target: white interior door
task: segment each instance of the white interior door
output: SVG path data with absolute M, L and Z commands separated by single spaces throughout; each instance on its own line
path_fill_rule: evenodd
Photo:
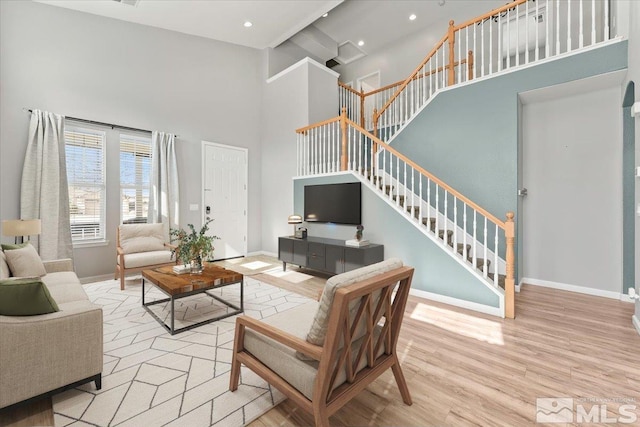
M 213 218 L 213 222 L 209 225 L 209 233 L 217 236 L 221 239 L 214 242 L 214 256 L 215 260 L 245 256 L 247 252 L 247 165 L 248 149 L 222 145 L 203 141 L 203 221 Z
M 379 70 L 373 73 L 357 79 L 358 86 L 356 90 L 363 90 L 367 93 L 377 89 L 380 87 L 380 75 Z M 365 121 L 365 129 L 369 130 L 373 129 L 373 111 L 377 104 L 375 99 L 373 99 L 379 95 L 374 95 L 365 97 L 364 109 Z

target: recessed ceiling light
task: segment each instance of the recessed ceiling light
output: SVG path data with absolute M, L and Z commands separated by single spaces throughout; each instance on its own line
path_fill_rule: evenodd
M 245 21 L 243 25 L 248 28 L 252 26 L 253 25 L 252 22 L 248 21 Z
M 418 17 L 414 14 L 412 14 L 409 16 L 409 20 L 413 21 L 414 20 Z
M 325 18 L 328 16 L 328 12 L 324 14 L 323 13 L 322 17 Z
M 363 46 L 365 44 L 363 40 L 359 40 L 361 41 L 358 41 L 358 46 Z

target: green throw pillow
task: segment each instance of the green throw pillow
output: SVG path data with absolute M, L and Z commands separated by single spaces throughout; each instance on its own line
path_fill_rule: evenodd
M 6 251 L 8 250 L 12 250 L 19 249 L 26 247 L 29 243 L 30 242 L 24 242 L 26 243 L 16 244 L 1 244 L 2 249 Z
M 39 278 L 20 278 L 12 279 L 0 280 L 0 315 L 13 316 L 25 316 L 45 314 L 51 313 L 59 311 L 58 305 L 51 296 L 45 284 Z

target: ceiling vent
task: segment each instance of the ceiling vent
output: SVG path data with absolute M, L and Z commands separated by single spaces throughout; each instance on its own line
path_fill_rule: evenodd
M 357 45 L 350 41 L 346 41 L 338 46 L 338 56 L 334 57 L 336 61 L 341 64 L 347 64 L 363 57 L 367 54 L 357 46 Z
M 112 0 L 114 1 L 118 3 L 119 3 L 135 7 L 137 6 L 140 0 Z

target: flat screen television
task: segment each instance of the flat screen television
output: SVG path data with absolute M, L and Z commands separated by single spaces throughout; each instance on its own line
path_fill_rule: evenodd
M 308 222 L 327 222 L 339 224 L 343 224 L 356 225 L 361 224 L 361 183 L 346 183 L 304 186 L 304 219 Z

